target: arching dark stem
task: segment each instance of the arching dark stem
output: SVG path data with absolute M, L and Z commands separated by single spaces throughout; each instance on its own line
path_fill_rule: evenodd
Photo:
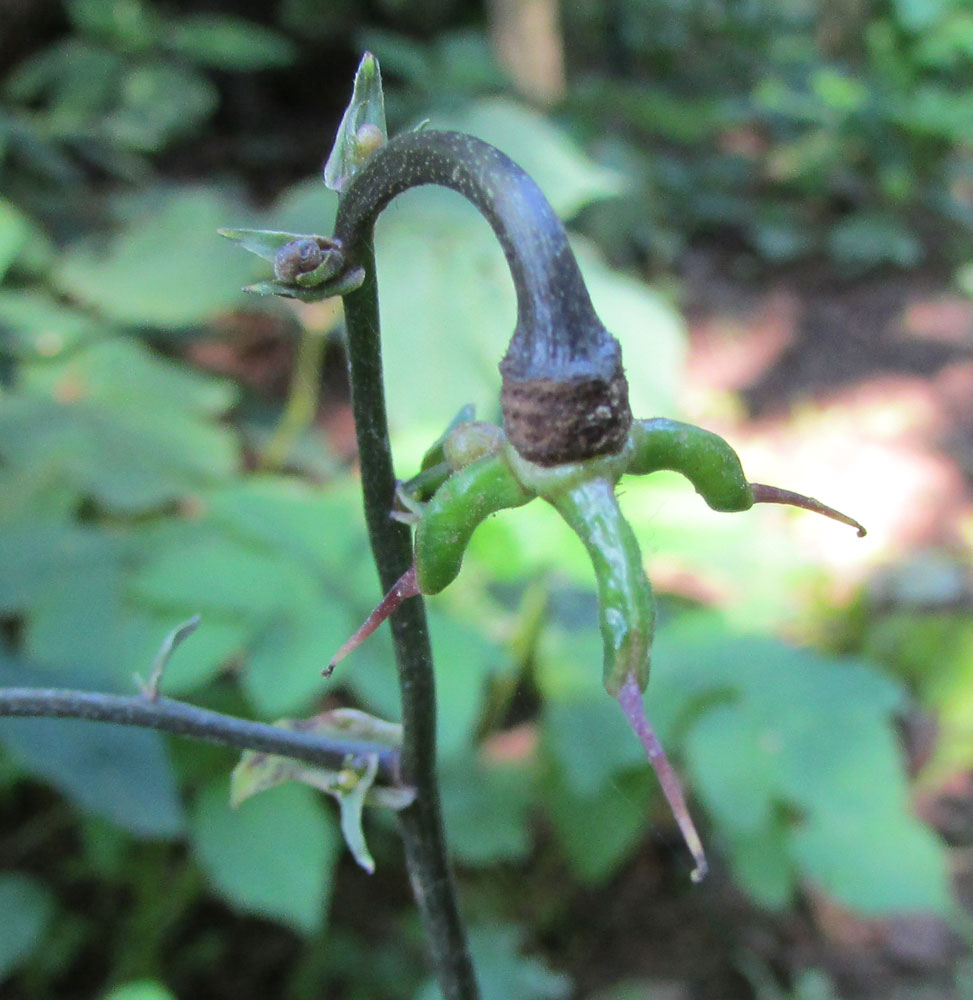
M 472 137 L 457 133 L 428 130 L 401 135 L 375 154 L 354 178 L 340 201 L 334 233 L 351 265 L 360 264 L 355 251 L 370 235 L 375 218 L 396 195 L 410 188 L 430 184 L 445 186 L 465 196 L 489 221 L 506 255 L 517 295 L 517 326 L 501 366 L 503 385 L 502 401 L 508 437 L 526 459 L 548 465 L 619 451 L 632 421 L 618 342 L 605 330 L 594 310 L 562 225 L 534 181 L 499 150 Z

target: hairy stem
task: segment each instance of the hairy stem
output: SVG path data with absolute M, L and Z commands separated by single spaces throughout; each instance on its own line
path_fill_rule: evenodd
M 87 691 L 28 688 L 0 688 L 0 717 L 32 717 L 71 718 L 161 730 L 176 735 L 295 759 L 329 769 L 340 769 L 348 756 L 359 757 L 378 755 L 379 772 L 388 783 L 402 784 L 399 751 L 385 745 L 356 740 L 333 739 L 243 719 L 160 697 L 154 698 L 143 695 L 129 696 Z
M 419 597 L 404 602 L 390 618 L 401 687 L 403 737 L 402 762 L 404 778 L 416 791 L 416 802 L 398 814 L 410 878 L 429 942 L 437 978 L 445 1000 L 477 1000 L 479 994 L 460 915 L 445 843 L 436 773 L 436 698 L 432 656 L 423 600 Z M 413 563 L 409 527 L 391 518 L 396 486 L 389 441 L 383 383 L 376 276 L 371 234 L 361 236 L 355 246 L 356 264 L 364 268 L 367 276 L 360 288 L 344 297 L 353 408 L 359 452 L 366 521 L 383 592 L 388 592 Z

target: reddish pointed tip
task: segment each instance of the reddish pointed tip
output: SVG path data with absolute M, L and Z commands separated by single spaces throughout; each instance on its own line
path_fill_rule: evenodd
M 680 780 L 671 765 L 659 740 L 645 713 L 640 686 L 634 674 L 630 674 L 616 696 L 625 716 L 644 748 L 655 772 L 695 864 L 690 877 L 694 883 L 700 882 L 708 872 L 708 865 L 703 846 L 688 809 Z
M 393 586 L 361 626 L 341 647 L 331 659 L 328 665 L 321 673 L 326 677 L 331 675 L 336 665 L 379 628 L 381 624 L 396 611 L 405 600 L 420 594 L 415 565 L 414 563 Z
M 856 528 L 858 537 L 865 537 L 867 532 L 863 525 L 849 516 L 810 497 L 787 490 L 758 483 L 749 484 L 755 503 L 774 503 L 788 505 L 811 511 Z

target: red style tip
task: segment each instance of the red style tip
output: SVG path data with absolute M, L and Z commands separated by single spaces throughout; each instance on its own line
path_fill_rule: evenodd
M 406 599 L 420 594 L 415 565 L 414 563 L 393 586 L 361 626 L 341 647 L 322 672 L 324 677 L 331 676 L 335 666 L 372 634 L 387 618 L 391 616 Z
M 694 883 L 701 882 L 708 872 L 708 865 L 702 843 L 687 807 L 681 783 L 670 763 L 660 742 L 645 713 L 640 686 L 634 674 L 630 674 L 616 696 L 628 722 L 644 747 L 687 846 L 694 859 L 696 866 L 690 876 Z
M 864 537 L 867 532 L 863 525 L 852 518 L 826 505 L 815 499 L 788 490 L 757 483 L 750 483 L 750 487 L 754 498 L 754 503 L 773 503 L 793 506 L 814 512 L 856 528 L 858 537 Z

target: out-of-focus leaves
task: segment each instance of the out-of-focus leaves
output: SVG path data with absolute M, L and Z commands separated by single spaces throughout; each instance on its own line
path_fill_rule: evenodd
M 233 397 L 228 386 L 157 358 L 134 340 L 113 339 L 94 343 L 85 350 L 25 369 L 18 390 L 0 397 L 0 456 L 17 468 L 38 464 L 109 506 L 128 511 L 152 507 L 229 476 L 237 464 L 236 446 L 228 432 L 214 425 L 211 418 L 227 407 Z
M 526 957 L 521 954 L 522 932 L 512 924 L 474 928 L 470 931 L 470 949 L 477 971 L 477 980 L 484 1000 L 559 1000 L 570 993 L 571 981 L 566 975 L 555 972 L 539 959 Z M 427 983 L 417 994 L 415 1000 L 441 1000 L 441 993 L 433 983 Z
M 5 929 L 0 938 L 0 984 L 9 977 L 43 942 L 44 934 L 54 909 L 54 902 L 47 890 L 35 879 L 16 872 L 0 873 L 0 924 Z
M 488 677 L 505 664 L 506 656 L 499 646 L 490 640 L 483 625 L 478 628 L 442 613 L 435 606 L 430 609 L 430 625 L 434 651 L 437 661 L 437 691 L 440 709 L 437 720 L 438 742 L 444 755 L 458 752 L 468 745 L 482 706 L 483 695 Z
M 0 721 L 0 740 L 29 772 L 41 777 L 86 810 L 93 811 L 141 837 L 170 837 L 181 833 L 183 824 L 182 810 L 163 739 L 158 733 L 126 727 L 72 720 L 7 718 Z M 0 685 L 14 687 L 85 687 L 89 677 L 30 668 L 5 658 L 0 659 Z
M 320 674 L 332 654 L 360 623 L 377 599 L 376 592 L 359 590 L 359 564 L 369 562 L 356 498 L 349 489 L 318 491 L 295 481 L 268 477 L 230 486 L 205 496 L 206 514 L 170 534 L 161 534 L 152 545 L 140 569 L 133 575 L 130 593 L 138 606 L 170 614 L 175 621 L 200 611 L 205 624 L 211 612 L 224 622 L 245 656 L 243 686 L 262 715 L 273 717 L 306 709 L 311 699 L 324 691 L 327 683 Z M 345 670 L 367 669 L 368 653 L 349 662 Z
M 151 45 L 155 41 L 161 22 L 152 5 L 144 0 L 70 0 L 66 5 L 68 15 L 78 31 L 112 43 L 119 48 L 138 50 Z
M 536 789 L 532 773 L 525 767 L 477 760 L 465 753 L 454 757 L 444 765 L 442 776 L 442 791 L 444 819 L 451 850 L 465 864 L 480 865 L 521 859 L 528 853 L 531 841 L 527 814 L 536 801 Z
M 928 612 L 902 610 L 878 618 L 867 625 L 864 646 L 867 654 L 888 665 L 915 685 L 920 699 L 936 712 L 939 732 L 933 756 L 926 764 L 922 778 L 931 785 L 954 770 L 965 768 L 973 758 L 973 621 L 968 613 L 948 610 Z M 922 597 L 949 585 L 949 579 L 930 580 L 927 572 Z M 917 578 L 922 579 L 921 567 L 915 567 Z
M 860 214 L 849 218 L 835 225 L 829 236 L 829 249 L 838 263 L 866 269 L 886 262 L 903 267 L 911 267 L 918 263 L 923 253 L 921 245 L 915 236 L 900 223 L 889 217 Z
M 0 281 L 18 256 L 29 235 L 29 225 L 27 220 L 19 210 L 10 202 L 0 197 Z
M 655 780 L 647 766 L 636 771 L 604 779 L 593 795 L 578 795 L 563 779 L 558 771 L 544 783 L 544 799 L 560 848 L 577 877 L 583 881 L 592 883 L 604 880 L 621 864 L 646 833 L 649 803 Z
M 474 103 L 460 115 L 433 120 L 433 126 L 469 133 L 494 145 L 516 162 L 534 179 L 560 218 L 571 218 L 586 204 L 621 193 L 624 188 L 623 177 L 597 164 L 582 153 L 563 132 L 542 115 L 508 99 L 495 98 Z
M 240 221 L 241 211 L 209 189 L 158 192 L 155 198 L 144 198 L 142 210 L 107 247 L 99 246 L 88 240 L 69 248 L 53 277 L 60 289 L 110 318 L 125 324 L 180 328 L 202 322 L 242 301 L 241 287 L 259 274 L 259 266 L 245 255 L 229 252 L 215 234 L 229 220 Z
M 94 339 L 116 335 L 110 326 L 79 311 L 68 307 L 40 291 L 0 290 L 0 328 L 3 332 L 5 349 L 10 350 L 25 360 L 56 357 Z
M 177 66 L 161 61 L 140 64 L 129 68 L 120 81 L 118 105 L 104 118 L 103 128 L 112 143 L 142 152 L 154 152 L 160 150 L 173 140 L 191 133 L 210 117 L 218 105 L 219 95 L 215 85 L 203 75 L 183 66 Z
M 102 1000 L 177 1000 L 176 996 L 161 983 L 154 980 L 140 980 L 123 984 L 113 989 L 102 997 Z
M 645 762 L 644 753 L 628 727 L 616 701 L 605 693 L 604 697 L 566 700 L 553 699 L 544 706 L 543 733 L 546 750 L 558 763 L 562 780 L 571 791 L 580 797 L 596 795 L 609 777 Z M 600 664 L 596 661 L 590 665 L 593 672 L 598 673 Z
M 230 808 L 226 783 L 221 781 L 204 788 L 196 803 L 191 822 L 194 850 L 215 891 L 231 905 L 243 911 L 284 922 L 303 934 L 311 934 L 324 923 L 331 890 L 333 870 L 341 840 L 327 812 L 312 790 L 295 784 L 283 785 L 251 799 L 235 810 Z
M 768 639 L 742 638 L 694 619 L 663 632 L 656 647 L 655 694 L 664 710 L 657 718 L 664 737 L 678 718 L 687 726 L 686 752 L 701 795 L 720 826 L 727 830 L 730 852 L 752 832 L 768 831 L 783 809 L 791 817 L 784 845 L 796 873 L 820 886 L 842 902 L 863 912 L 881 913 L 917 910 L 946 911 L 950 897 L 943 847 L 910 814 L 906 778 L 889 716 L 903 704 L 902 688 L 864 663 L 825 657 Z M 780 888 L 757 887 L 762 897 L 781 896 Z M 715 697 L 724 702 L 708 710 L 700 707 Z M 747 862 L 736 869 L 742 878 L 753 867 Z M 780 873 L 788 866 L 782 858 L 776 866 Z
M 294 60 L 296 53 L 294 44 L 280 33 L 259 25 L 225 14 L 216 17 L 204 15 L 187 16 L 171 22 L 166 31 L 163 41 L 165 47 L 200 65 L 223 70 L 242 72 L 286 66 Z

